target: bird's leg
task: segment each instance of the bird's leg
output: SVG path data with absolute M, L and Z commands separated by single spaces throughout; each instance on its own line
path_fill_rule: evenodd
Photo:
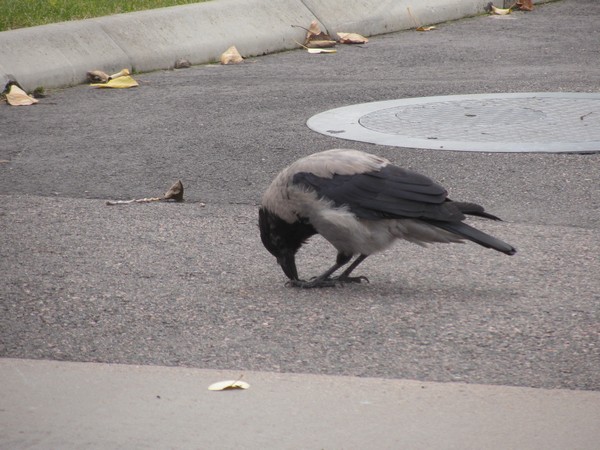
M 332 274 L 344 265 L 351 259 L 352 255 L 348 255 L 341 253 L 339 253 L 335 264 L 321 275 L 308 281 L 300 280 L 290 280 L 290 285 L 303 288 L 330 287 L 349 282 L 358 283 L 363 281 L 370 282 L 365 276 L 356 277 L 349 277 L 349 275 L 368 255 L 359 255 L 351 265 L 338 277 L 330 278 Z
M 329 278 L 333 273 L 345 264 L 340 264 L 336 262 L 334 265 L 322 274 L 308 281 L 302 280 L 296 280 L 292 279 L 288 281 L 289 285 L 296 287 L 305 288 L 330 287 L 334 286 L 338 283 L 337 279 Z
M 354 261 L 344 272 L 337 277 L 337 281 L 344 282 L 352 282 L 359 283 L 363 281 L 369 282 L 368 278 L 364 276 L 352 277 L 349 276 L 352 271 L 361 263 L 366 259 L 368 255 L 360 254 Z

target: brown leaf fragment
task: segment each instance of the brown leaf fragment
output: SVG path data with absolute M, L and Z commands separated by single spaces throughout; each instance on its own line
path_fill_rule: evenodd
M 518 0 L 515 5 L 517 8 L 523 11 L 532 11 L 534 7 L 533 2 L 533 0 Z
M 331 41 L 331 36 L 321 30 L 317 21 L 313 20 L 311 23 L 306 35 L 304 45 L 308 46 L 307 44 L 312 41 Z
M 178 202 L 183 201 L 183 197 L 184 189 L 181 180 L 178 180 L 178 181 L 174 183 L 166 193 L 165 193 L 163 198 L 166 200 L 173 200 Z
M 336 41 L 332 40 L 316 40 L 312 41 L 306 42 L 305 47 L 308 48 L 328 48 L 333 47 L 336 45 Z
M 9 88 L 8 92 L 5 94 L 7 102 L 13 106 L 26 106 L 38 103 L 39 101 L 33 97 L 28 95 L 25 91 L 15 84 L 12 84 Z
M 337 32 L 338 37 L 341 44 L 364 44 L 368 42 L 367 38 L 359 34 L 355 33 Z
M 231 46 L 221 55 L 220 60 L 221 64 L 225 65 L 230 64 L 237 64 L 243 62 L 243 59 L 239 52 L 235 46 Z
M 104 83 L 108 82 L 109 78 L 109 75 L 104 72 L 100 70 L 93 70 L 86 73 L 88 81 L 91 83 Z
M 179 59 L 175 61 L 174 66 L 175 70 L 176 69 L 190 68 L 192 65 L 190 61 L 184 58 L 179 58 Z

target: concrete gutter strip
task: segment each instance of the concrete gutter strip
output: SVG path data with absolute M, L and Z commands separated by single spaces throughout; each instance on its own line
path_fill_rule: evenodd
M 240 372 L 168 367 L 0 359 L 0 424 L 0 445 L 4 448 L 54 448 L 67 449 L 144 448 L 295 449 L 299 448 L 390 449 L 406 448 L 417 449 L 500 449 L 517 448 L 540 449 L 597 449 L 600 441 L 600 392 L 550 390 L 512 387 L 312 375 L 244 372 L 243 379 L 250 384 L 250 390 L 213 392 L 206 389 L 213 382 L 239 378 Z
M 430 0 L 424 1 L 390 0 L 275 0 L 267 2 L 260 0 L 214 0 L 208 2 L 21 29 L 0 33 L 0 81 L 3 87 L 9 79 L 17 80 L 28 92 L 40 86 L 47 88 L 63 87 L 85 82 L 87 70 L 99 69 L 111 74 L 126 67 L 140 72 L 172 68 L 177 58 L 186 58 L 195 65 L 215 61 L 230 45 L 235 45 L 243 56 L 254 56 L 294 48 L 304 39 L 305 31 L 290 25 L 308 26 L 316 17 L 332 35 L 338 31 L 355 32 L 368 36 L 414 28 L 416 24 L 438 23 L 478 14 L 484 11 L 487 0 Z

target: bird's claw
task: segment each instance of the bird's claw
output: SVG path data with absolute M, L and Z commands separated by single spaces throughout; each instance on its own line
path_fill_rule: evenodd
M 366 283 L 370 283 L 367 277 L 363 276 L 359 276 L 357 277 L 340 277 L 326 278 L 322 279 L 317 277 L 307 281 L 305 280 L 288 280 L 286 286 L 296 287 L 305 289 L 314 288 L 320 288 L 342 286 L 347 283 L 362 283 L 364 280 Z
M 370 284 L 370 280 L 365 276 L 358 276 L 356 277 L 339 277 L 338 280 L 339 281 L 343 283 L 348 283 L 346 282 L 355 283 L 362 283 L 363 281 L 367 283 L 368 284 Z

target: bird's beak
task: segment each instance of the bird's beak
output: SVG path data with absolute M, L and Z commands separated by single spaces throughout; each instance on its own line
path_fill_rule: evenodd
M 292 252 L 288 252 L 277 258 L 277 261 L 281 267 L 287 277 L 291 280 L 298 280 L 298 274 L 295 262 L 295 256 Z

